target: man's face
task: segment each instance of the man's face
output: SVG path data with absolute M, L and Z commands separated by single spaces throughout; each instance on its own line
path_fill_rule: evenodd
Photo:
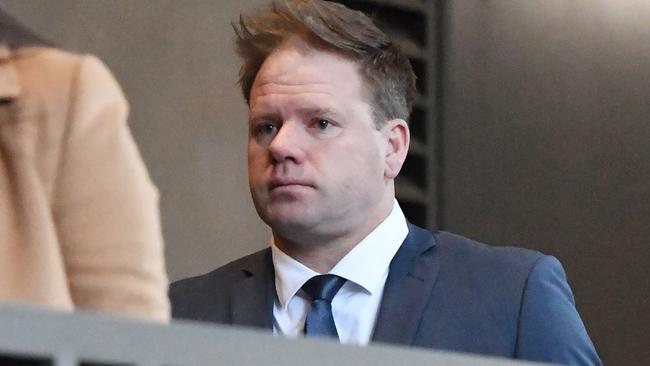
M 321 237 L 349 235 L 352 230 L 366 230 L 368 225 L 375 225 L 384 218 L 393 200 L 392 181 L 385 178 L 387 139 L 383 131 L 376 129 L 357 66 L 352 62 L 332 53 L 310 49 L 300 41 L 289 42 L 269 56 L 258 73 L 251 91 L 248 152 L 249 182 L 254 203 L 260 217 L 280 236 L 297 241 L 317 235 Z

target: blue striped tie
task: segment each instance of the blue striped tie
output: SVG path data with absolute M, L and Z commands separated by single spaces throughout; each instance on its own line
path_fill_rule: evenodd
M 303 291 L 312 299 L 311 305 L 306 317 L 304 330 L 305 336 L 319 336 L 334 337 L 338 339 L 338 333 L 333 318 L 331 301 L 342 286 L 346 280 L 338 276 L 330 274 L 324 275 L 317 275 L 308 280 L 302 287 Z

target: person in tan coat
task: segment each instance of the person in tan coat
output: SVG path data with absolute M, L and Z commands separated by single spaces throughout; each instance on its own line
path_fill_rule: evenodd
M 163 247 L 158 208 L 158 193 L 151 181 L 126 123 L 127 103 L 118 85 L 105 65 L 93 56 L 74 54 L 26 41 L 13 27 L 11 18 L 4 14 L 0 18 L 0 80 L 0 302 L 43 305 L 59 309 L 79 309 L 108 312 L 166 321 L 169 317 Z

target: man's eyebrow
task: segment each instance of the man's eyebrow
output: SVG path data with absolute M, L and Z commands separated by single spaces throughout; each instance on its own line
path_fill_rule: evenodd
M 263 111 L 258 113 L 254 113 L 253 110 L 250 114 L 248 121 L 251 122 L 259 120 L 263 120 L 267 119 L 272 120 L 278 119 L 281 115 L 276 111 Z
M 280 115 L 280 111 L 277 107 L 272 104 L 262 103 L 256 103 L 250 110 L 249 114 L 252 116 L 269 116 Z
M 301 107 L 296 109 L 299 114 L 306 115 L 323 115 L 336 114 L 336 111 L 334 109 L 327 107 Z
M 326 106 L 305 106 L 296 108 L 294 112 L 298 115 L 302 116 L 303 118 L 317 116 L 328 116 L 331 118 L 336 118 L 339 114 L 336 109 Z M 248 121 L 253 122 L 261 120 L 277 120 L 283 118 L 281 112 L 277 109 L 270 106 L 264 106 L 264 107 L 252 109 L 249 116 Z

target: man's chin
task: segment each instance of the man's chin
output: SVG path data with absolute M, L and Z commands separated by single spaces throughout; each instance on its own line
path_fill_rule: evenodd
M 311 216 L 308 211 L 302 210 L 274 210 L 276 211 L 267 212 L 262 219 L 275 233 L 285 236 L 291 236 L 313 230 L 316 223 Z
M 272 228 L 274 232 L 283 233 L 302 232 L 310 228 L 314 228 L 314 223 L 309 221 L 305 216 L 272 216 L 265 220 L 266 224 Z

